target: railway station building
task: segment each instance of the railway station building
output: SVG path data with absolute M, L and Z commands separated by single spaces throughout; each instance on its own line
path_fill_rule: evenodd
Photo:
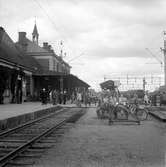
M 9 36 L 1 26 L 0 29 L 0 104 L 7 103 L 21 103 L 27 96 L 29 91 L 30 94 L 31 89 L 30 84 L 31 86 L 33 72 L 34 74 L 35 72 L 34 67 L 38 67 L 38 65 L 36 61 L 32 58 L 25 57 L 17 48 L 15 44 Z
M 57 55 L 49 44 L 46 42 L 43 43 L 43 46 L 39 46 L 38 42 L 39 38 L 39 35 L 36 24 L 35 25 L 32 34 L 32 41 L 26 37 L 26 32 L 19 32 L 18 40 L 15 44 L 12 40 L 2 27 L 0 29 L 0 90 L 0 103 L 21 103 L 22 101 L 39 100 L 40 92 L 43 87 L 49 91 L 55 89 L 62 92 L 65 90 L 70 94 L 74 91 L 80 89 L 84 90 L 88 89 L 89 85 L 75 76 L 70 73 L 71 66 L 66 62 L 64 61 L 62 57 Z

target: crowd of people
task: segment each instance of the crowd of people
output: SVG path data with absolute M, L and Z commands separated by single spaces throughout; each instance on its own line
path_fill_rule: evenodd
M 63 91 L 63 93 L 55 89 L 49 91 L 44 88 L 43 88 L 40 93 L 40 97 L 42 104 L 52 103 L 53 105 L 60 104 L 66 104 L 67 98 L 67 92 L 65 91 Z
M 97 105 L 98 99 L 96 96 L 91 96 L 90 92 L 88 90 L 86 91 L 73 91 L 70 95 L 65 89 L 63 92 L 55 89 L 49 91 L 44 88 L 43 88 L 40 93 L 40 97 L 42 104 L 52 103 L 54 105 L 60 104 L 64 104 L 64 105 L 68 102 L 72 104 L 75 104 L 80 107 L 84 104 L 85 107 L 91 106 L 92 102 L 93 103 L 96 105 Z

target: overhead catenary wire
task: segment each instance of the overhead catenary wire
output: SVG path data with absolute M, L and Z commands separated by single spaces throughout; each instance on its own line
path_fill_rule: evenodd
M 68 61 L 68 63 L 71 62 L 76 59 L 82 56 L 83 55 L 85 54 L 83 53 L 80 54 L 80 55 L 73 58 Z
M 47 11 L 41 4 L 41 2 L 40 4 L 38 0 L 33 0 L 38 6 L 45 14 L 49 20 L 56 30 L 57 32 L 61 32 L 60 31 L 59 28 L 58 28 L 52 18 L 53 17 L 50 17 L 49 13 Z M 64 40 L 65 38 L 65 42 L 67 42 L 67 38 L 63 35 L 61 33 L 61 35 L 58 33 L 56 34 L 59 36 L 60 40 L 61 43 L 62 39 Z M 70 51 L 73 52 L 71 48 L 71 47 L 68 46 L 69 49 L 70 47 Z M 65 43 L 65 44 L 69 45 L 66 43 Z
M 35 1 L 37 5 L 42 9 L 40 10 L 43 10 L 46 16 L 47 16 L 49 20 L 57 30 L 58 30 L 58 29 L 51 17 L 50 17 L 48 13 L 45 9 L 37 0 L 32 0 Z
M 163 62 L 156 56 L 149 50 L 151 49 L 145 48 L 150 54 L 152 56 L 161 64 L 161 68 L 163 66 Z
M 118 80 L 121 84 L 119 88 L 121 90 L 125 91 L 131 89 L 142 89 L 142 84 L 144 78 L 146 82 L 146 90 L 153 90 L 157 87 L 161 86 L 162 85 L 164 81 L 162 76 L 157 75 L 139 76 L 134 75 L 136 76 L 130 75 L 129 77 L 128 73 L 126 76 L 105 76 L 104 74 L 104 80 L 106 80 L 110 79 L 115 81 Z

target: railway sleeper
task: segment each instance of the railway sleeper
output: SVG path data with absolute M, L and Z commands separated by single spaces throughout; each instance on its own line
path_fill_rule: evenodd
M 27 136 L 21 135 L 23 136 L 10 136 L 3 139 L 2 140 L 6 139 L 7 140 L 27 140 L 25 141 L 30 140 L 34 137 L 36 136 Z M 0 140 L 1 142 L 1 138 Z
M 41 140 L 36 143 L 56 143 L 56 141 L 55 140 L 51 140 L 43 139 L 45 140 Z
M 44 139 L 49 140 L 50 140 L 54 141 L 52 140 L 56 141 L 57 140 L 57 136 L 46 136 L 48 137 L 43 137 L 43 140 L 46 140 Z
M 0 153 L 0 158 L 4 157 L 5 155 L 9 153 L 10 152 L 2 152 L 4 153 Z
M 21 136 L 30 137 L 34 137 L 36 135 L 32 134 L 26 134 L 20 133 L 16 133 L 9 136 L 12 137 L 23 137 Z
M 40 131 L 38 130 L 34 131 L 36 130 L 31 131 L 33 130 L 27 130 L 22 132 L 24 133 L 22 135 L 26 134 L 27 136 L 29 134 L 37 136 L 38 135 L 42 133 L 41 129 Z M 43 131 L 44 131 L 44 130 L 43 129 Z
M 46 151 L 43 149 L 37 149 L 33 148 L 29 148 L 23 152 L 23 154 L 36 153 L 44 153 Z
M 21 162 L 11 161 L 7 163 L 7 167 L 13 166 L 12 167 L 25 166 L 30 166 L 34 165 L 35 162 L 34 161 L 32 162 Z
M 9 148 L 1 148 L 0 150 L 0 154 L 3 153 L 7 153 L 13 151 L 15 149 Z
M 17 145 L 14 145 L 12 144 L 11 143 L 7 145 L 5 144 L 5 145 L 0 145 L 0 149 L 16 149 L 19 145 L 17 144 Z M 10 145 L 11 144 L 11 145 Z
M 32 146 L 28 148 L 30 149 L 39 150 L 43 150 L 52 148 L 53 145 L 50 145 L 46 144 L 48 145 L 41 144 L 43 145 L 36 143 Z
M 63 134 L 53 134 L 49 135 L 49 137 L 56 138 L 57 139 L 61 137 L 62 137 Z
M 39 156 L 39 153 L 34 154 L 30 153 L 32 154 L 29 154 L 25 153 L 27 154 L 22 153 L 17 156 L 20 158 L 40 158 L 41 157 L 41 153 Z
M 18 163 L 34 163 L 34 159 L 35 161 L 36 159 L 37 158 L 33 157 L 28 156 L 30 157 L 21 156 L 21 154 L 18 154 L 14 159 L 9 161 L 10 163 L 12 161 Z
M 14 139 L 3 139 L 5 140 L 0 140 L 0 143 L 3 143 L 1 142 L 6 143 L 6 142 L 9 143 L 26 143 L 28 141 L 26 140 L 20 140 L 16 139 L 18 140 Z

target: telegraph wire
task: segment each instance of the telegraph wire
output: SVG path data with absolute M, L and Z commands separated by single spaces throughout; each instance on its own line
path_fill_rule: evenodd
M 46 9 L 41 5 L 42 4 L 37 1 L 39 0 L 34 0 L 34 1 L 45 14 L 48 18 L 49 20 L 57 31 L 58 32 L 59 32 L 59 33 L 58 33 L 57 33 L 59 37 L 60 39 L 61 37 L 60 42 L 61 44 L 62 39 L 65 39 L 65 42 L 66 42 L 67 42 L 67 38 L 63 35 L 61 34 L 60 36 L 60 31 L 59 30 L 55 23 L 50 16 L 47 11 L 48 10 L 44 10 Z M 71 52 L 73 52 L 71 48 L 71 46 L 70 48 L 68 44 L 68 50 L 69 48 Z M 64 43 L 66 44 L 67 44 L 67 43 Z

